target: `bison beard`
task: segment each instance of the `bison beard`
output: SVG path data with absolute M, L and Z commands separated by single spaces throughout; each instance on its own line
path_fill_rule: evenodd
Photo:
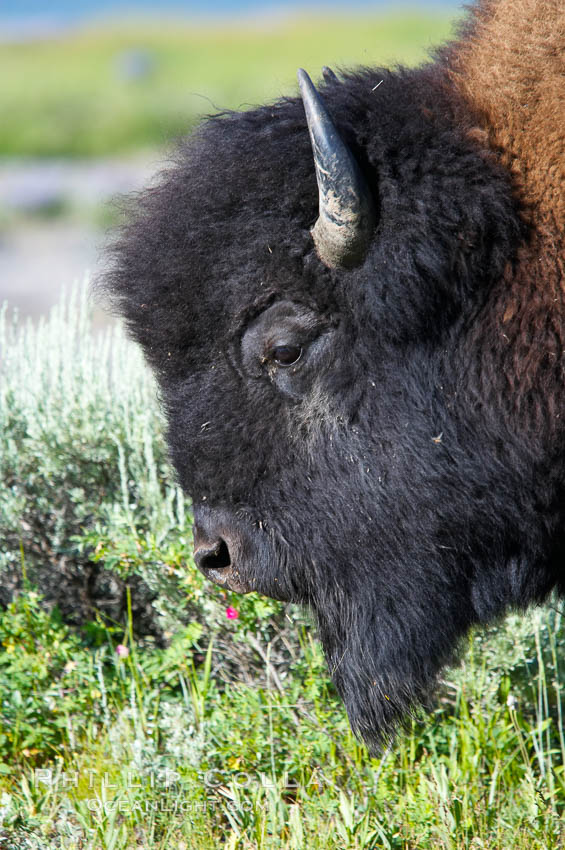
M 115 245 L 114 263 L 103 285 L 157 375 L 168 422 L 168 442 L 180 482 L 194 503 L 196 562 L 206 575 L 232 590 L 255 591 L 308 606 L 314 612 L 331 673 L 347 708 L 352 726 L 372 747 L 382 744 L 416 704 L 426 703 L 441 668 L 450 661 L 468 627 L 543 600 L 553 588 L 564 594 L 565 516 L 564 293 L 563 98 L 560 66 L 565 29 L 561 0 L 495 0 L 479 4 L 458 41 L 439 52 L 435 63 L 413 70 L 365 70 L 337 77 L 326 69 L 319 95 L 304 72 L 299 73 L 302 96 L 246 112 L 211 117 L 180 147 L 172 168 L 136 202 L 133 215 Z M 487 85 L 490 62 L 497 85 Z

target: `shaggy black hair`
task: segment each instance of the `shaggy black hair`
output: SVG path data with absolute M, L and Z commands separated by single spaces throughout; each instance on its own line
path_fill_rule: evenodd
M 564 505 L 563 362 L 559 339 L 528 337 L 528 302 L 515 304 L 521 322 L 505 333 L 507 304 L 499 297 L 519 275 L 524 252 L 534 239 L 511 174 L 489 142 L 476 114 L 451 81 L 449 57 L 415 70 L 363 69 L 320 85 L 321 95 L 371 187 L 379 220 L 364 262 L 352 270 L 330 270 L 318 259 L 310 232 L 318 214 L 318 191 L 302 101 L 295 97 L 245 112 L 214 115 L 180 146 L 169 171 L 138 199 L 130 221 L 118 239 L 105 289 L 156 373 L 167 416 L 170 451 L 182 486 L 192 498 L 202 526 L 226 529 L 243 545 L 237 574 L 247 588 L 309 606 L 315 614 L 330 669 L 354 728 L 372 746 L 379 746 L 414 705 L 426 700 L 440 669 L 451 660 L 460 637 L 475 623 L 487 623 L 508 609 L 542 601 L 556 584 L 563 591 Z M 266 322 L 275 331 L 283 316 L 299 324 L 302 354 L 296 368 L 284 370 L 254 353 Z M 534 346 L 546 346 L 534 379 L 522 363 Z

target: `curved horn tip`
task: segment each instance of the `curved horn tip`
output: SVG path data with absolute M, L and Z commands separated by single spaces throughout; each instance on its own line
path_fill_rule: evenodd
M 307 89 L 310 87 L 314 88 L 311 78 L 305 70 L 300 67 L 297 71 L 297 76 L 300 90 L 303 92 L 305 87 Z

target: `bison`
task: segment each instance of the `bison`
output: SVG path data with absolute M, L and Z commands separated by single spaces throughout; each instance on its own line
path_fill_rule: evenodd
M 317 87 L 299 70 L 300 95 L 244 111 L 211 115 L 180 147 L 158 183 L 141 195 L 115 245 L 104 288 L 156 375 L 168 424 L 168 444 L 180 483 L 194 502 L 195 563 L 208 577 L 226 588 L 304 604 L 313 612 L 330 671 L 355 730 L 372 748 L 381 745 L 414 707 L 425 703 L 440 672 L 469 628 L 544 600 L 553 589 L 565 594 L 564 107 L 565 6 L 561 0 L 479 0 L 454 40 L 418 69 L 325 71 Z

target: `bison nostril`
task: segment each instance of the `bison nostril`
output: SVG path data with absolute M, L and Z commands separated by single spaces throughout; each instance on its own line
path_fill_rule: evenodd
M 232 563 L 228 546 L 224 540 L 219 538 L 213 546 L 201 546 L 195 553 L 195 561 L 197 565 L 202 571 L 219 570 L 229 567 Z

